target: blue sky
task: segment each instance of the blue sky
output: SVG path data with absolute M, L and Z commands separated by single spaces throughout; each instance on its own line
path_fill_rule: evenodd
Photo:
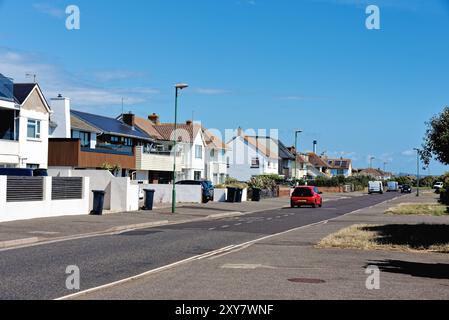
M 320 152 L 327 151 L 328 155 L 353 157 L 356 167 L 367 167 L 369 156 L 376 156 L 375 166 L 382 167 L 385 161 L 389 162 L 387 169 L 399 172 L 415 172 L 416 158 L 411 150 L 420 144 L 425 131 L 424 122 L 449 104 L 448 76 L 449 72 L 449 1 L 439 0 L 164 0 L 95 1 L 0 0 L 0 72 L 20 82 L 26 80 L 25 73 L 35 73 L 48 98 L 59 93 L 72 98 L 72 105 L 77 109 L 112 116 L 121 113 L 121 98 L 125 96 L 125 110 L 144 116 L 153 112 L 160 113 L 162 121 L 173 121 L 173 84 L 180 81 L 190 83 L 190 88 L 183 92 L 180 103 L 180 118 L 200 120 L 209 128 L 277 128 L 285 145 L 293 144 L 295 128 L 304 130 L 300 142 L 301 151 L 310 150 L 314 139 L 318 140 Z M 70 4 L 78 5 L 81 11 L 81 30 L 69 31 L 65 28 L 65 7 Z M 367 4 L 379 5 L 381 12 L 381 30 L 366 30 L 365 25 Z M 446 168 L 434 162 L 430 168 L 432 174 L 442 173 Z

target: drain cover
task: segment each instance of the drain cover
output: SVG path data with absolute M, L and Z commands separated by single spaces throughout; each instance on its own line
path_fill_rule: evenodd
M 326 281 L 319 279 L 301 278 L 295 278 L 291 279 L 288 279 L 289 282 L 297 283 L 312 284 L 321 284 L 326 282 Z

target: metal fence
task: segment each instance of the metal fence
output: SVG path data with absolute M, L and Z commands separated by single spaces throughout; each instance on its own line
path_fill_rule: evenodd
M 44 187 L 44 183 L 43 177 L 7 177 L 7 202 L 15 202 L 38 201 L 43 201 Z
M 82 199 L 83 183 L 83 179 L 80 177 L 52 177 L 52 200 L 63 200 L 78 199 Z

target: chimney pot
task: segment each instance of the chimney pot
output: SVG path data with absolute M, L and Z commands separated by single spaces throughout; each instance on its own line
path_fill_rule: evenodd
M 152 122 L 155 126 L 156 125 L 160 124 L 159 117 L 159 115 L 155 113 L 151 114 L 153 115 L 148 116 L 148 120 Z
M 193 124 L 194 123 L 190 120 L 187 120 L 186 122 L 187 123 L 185 124 L 189 126 Z

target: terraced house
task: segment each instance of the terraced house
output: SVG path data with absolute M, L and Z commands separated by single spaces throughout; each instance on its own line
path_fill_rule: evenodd
M 47 168 L 48 144 L 48 139 L 50 122 L 49 119 L 52 111 L 43 94 L 38 84 L 32 83 L 20 84 L 16 84 L 10 79 L 0 74 L 0 167 L 44 169 Z

